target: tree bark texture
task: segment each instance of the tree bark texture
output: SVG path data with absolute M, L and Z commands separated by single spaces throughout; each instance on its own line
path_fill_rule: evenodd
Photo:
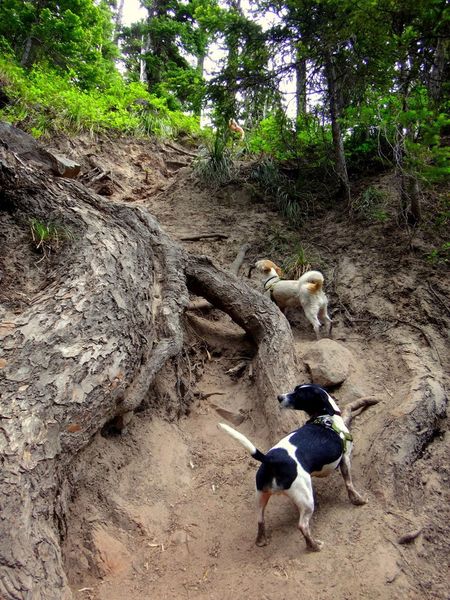
M 12 315 L 0 325 L 0 456 L 2 464 L 0 475 L 1 518 L 0 523 L 0 599 L 5 600 L 58 600 L 71 598 L 61 559 L 60 540 L 64 535 L 64 513 L 68 492 L 67 476 L 73 456 L 88 444 L 105 423 L 136 408 L 142 402 L 165 363 L 181 352 L 183 341 L 183 314 L 188 302 L 188 286 L 226 312 L 251 335 L 257 345 L 256 378 L 262 409 L 269 419 L 274 438 L 297 424 L 295 416 L 281 419 L 275 396 L 299 381 L 289 324 L 274 304 L 237 277 L 214 266 L 207 258 L 191 256 L 168 238 L 147 210 L 106 201 L 76 182 L 56 178 L 17 157 L 10 142 L 8 151 L 0 143 L 0 173 L 1 197 L 19 216 L 60 223 L 74 235 L 53 259 L 52 280 L 34 297 L 22 314 Z
M 306 80 L 307 76 L 306 63 L 306 59 L 302 58 L 299 52 L 297 52 L 295 67 L 296 77 L 296 114 L 297 120 L 306 113 L 307 108 L 306 95 Z
M 184 280 L 178 276 L 182 269 L 182 255 L 176 251 L 157 223 L 144 211 L 105 203 L 78 184 L 66 181 L 57 185 L 38 172 L 16 166 L 13 170 L 2 169 L 2 188 L 17 210 L 46 222 L 52 218 L 70 228 L 76 239 L 60 255 L 54 271 L 54 280 L 34 298 L 28 310 L 0 325 L 2 362 L 1 379 L 0 430 L 2 518 L 0 522 L 0 597 L 36 600 L 70 597 L 62 567 L 55 517 L 58 513 L 58 491 L 71 457 L 89 442 L 95 432 L 114 416 L 132 410 L 140 403 L 153 377 L 170 357 L 178 353 L 183 343 L 179 319 L 188 298 Z
M 225 312 L 250 335 L 257 345 L 257 352 L 254 360 L 256 384 L 262 411 L 266 418 L 273 443 L 280 437 L 298 426 L 299 422 L 295 414 L 285 411 L 281 415 L 276 398 L 278 394 L 292 390 L 295 385 L 308 379 L 305 371 L 302 372 L 295 357 L 292 333 L 289 323 L 271 300 L 243 283 L 235 276 L 222 269 L 212 269 L 212 264 L 207 257 L 190 257 L 186 269 L 188 287 L 197 294 L 203 296 L 212 304 Z
M 406 224 L 415 225 L 420 222 L 422 215 L 419 183 L 417 177 L 407 165 L 406 139 L 413 138 L 413 133 L 409 127 L 406 127 L 399 122 L 397 126 L 397 138 L 394 151 L 396 170 L 400 185 L 400 206 L 401 216 Z M 408 61 L 405 59 L 400 62 L 399 77 L 399 86 L 402 102 L 402 112 L 407 114 L 408 108 L 408 100 L 411 75 L 410 71 L 407 66 Z
M 436 103 L 442 98 L 443 87 L 448 78 L 449 69 L 450 41 L 447 37 L 439 37 L 436 44 L 433 63 L 429 72 L 428 83 L 428 88 L 431 96 Z
M 446 417 L 447 399 L 445 388 L 442 382 L 424 373 L 413 378 L 410 383 L 408 392 L 403 399 L 401 394 L 398 403 L 384 419 L 378 430 L 378 435 L 372 441 L 366 451 L 371 454 L 371 460 L 367 470 L 368 479 L 371 485 L 371 489 L 383 497 L 387 491 L 394 492 L 398 500 L 403 499 L 407 501 L 411 495 L 408 489 L 410 469 L 416 460 L 422 456 L 426 448 L 433 440 L 440 428 L 442 419 Z

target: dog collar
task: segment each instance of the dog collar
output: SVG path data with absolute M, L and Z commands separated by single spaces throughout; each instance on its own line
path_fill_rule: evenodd
M 331 429 L 338 434 L 341 440 L 343 451 L 345 453 L 347 449 L 348 442 L 352 442 L 353 438 L 351 434 L 339 428 L 330 415 L 321 415 L 312 419 L 307 422 L 315 424 Z
M 265 281 L 264 286 L 265 291 L 267 291 L 277 282 L 273 282 L 269 287 L 266 287 L 269 282 L 273 279 L 275 279 L 279 280 L 279 279 L 278 275 L 273 275 L 275 276 L 272 276 L 268 279 Z

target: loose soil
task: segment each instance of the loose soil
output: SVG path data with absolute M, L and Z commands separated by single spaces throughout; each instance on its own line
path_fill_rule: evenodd
M 75 598 L 94 600 L 146 600 L 150 598 L 220 600 L 248 598 L 296 600 L 303 597 L 327 600 L 448 599 L 449 515 L 449 437 L 444 422 L 414 464 L 406 470 L 400 486 L 387 485 L 382 476 L 388 465 L 374 464 L 373 456 L 384 456 L 379 437 L 401 398 L 410 393 L 412 377 L 423 371 L 441 382 L 448 367 L 448 285 L 439 267 L 429 265 L 423 255 L 431 249 L 425 233 L 417 234 L 411 244 L 396 224 L 357 222 L 332 209 L 309 220 L 300 228 L 289 227 L 271 204 L 262 200 L 248 182 L 235 182 L 217 189 L 200 182 L 191 171 L 192 150 L 154 142 L 81 140 L 55 143 L 59 150 L 83 162 L 84 179 L 89 186 L 89 172 L 105 172 L 105 186 L 98 190 L 116 201 L 145 205 L 174 239 L 205 233 L 221 233 L 227 238 L 180 242 L 197 254 L 205 254 L 227 268 L 244 242 L 251 244 L 241 274 L 243 278 L 256 258 L 268 257 L 278 263 L 301 244 L 311 256 L 311 265 L 324 271 L 333 321 L 333 338 L 353 353 L 350 377 L 333 393 L 342 404 L 362 396 L 375 395 L 381 402 L 355 419 L 352 427 L 355 443 L 352 465 L 355 485 L 370 500 L 363 508 L 350 505 L 339 473 L 315 482 L 316 506 L 311 529 L 325 543 L 321 553 L 308 552 L 297 526 L 297 510 L 283 497 L 272 498 L 266 511 L 270 545 L 256 548 L 256 512 L 254 500 L 254 477 L 257 465 L 238 444 L 217 430 L 216 424 L 227 416 L 264 452 L 273 443 L 258 404 L 249 366 L 236 376 L 228 370 L 249 358 L 247 349 L 235 344 L 205 341 L 187 322 L 184 366 L 191 375 L 189 390 L 192 402 L 177 413 L 146 401 L 122 435 L 99 434 L 74 462 L 72 475 L 73 493 L 64 544 L 65 564 Z M 41 286 L 46 263 L 23 243 L 23 256 L 0 265 L 5 290 L 10 290 L 2 318 L 19 309 Z M 316 343 L 312 329 L 301 314 L 289 314 L 299 357 Z M 395 182 L 389 174 L 377 179 L 395 203 Z M 231 318 L 214 309 L 206 317 L 232 329 Z M 421 533 L 409 544 L 398 544 L 400 536 L 421 529 Z M 6 242 L 13 248 L 15 223 L 4 228 Z M 15 233 L 26 238 L 26 224 Z M 20 281 L 12 294 L 14 272 Z

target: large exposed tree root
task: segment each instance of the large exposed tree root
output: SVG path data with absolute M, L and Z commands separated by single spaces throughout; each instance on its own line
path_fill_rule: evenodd
M 294 418 L 282 424 L 274 399 L 280 388 L 290 389 L 299 379 L 289 325 L 276 306 L 233 275 L 217 268 L 206 258 L 190 256 L 167 236 L 146 210 L 105 201 L 76 182 L 53 178 L 14 155 L 14 142 L 8 138 L 8 149 L 0 149 L 0 179 L 3 207 L 14 212 L 18 219 L 36 218 L 44 222 L 54 221 L 73 234 L 53 260 L 53 280 L 33 298 L 29 308 L 0 325 L 1 349 L 0 451 L 2 460 L 0 479 L 2 514 L 0 522 L 0 595 L 1 599 L 58 600 L 71 597 L 61 559 L 60 538 L 64 533 L 64 520 L 67 492 L 66 477 L 71 460 L 109 420 L 132 411 L 141 403 L 164 364 L 182 350 L 184 311 L 188 304 L 188 287 L 225 311 L 250 335 L 257 347 L 255 372 L 262 408 L 269 421 L 273 435 L 295 424 Z

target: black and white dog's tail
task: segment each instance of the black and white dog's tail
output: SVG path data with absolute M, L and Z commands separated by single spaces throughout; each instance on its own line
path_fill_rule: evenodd
M 242 444 L 254 459 L 262 463 L 266 462 L 266 456 L 253 445 L 251 441 L 242 434 L 236 430 L 229 426 L 223 423 L 219 423 L 217 426 L 233 438 Z

